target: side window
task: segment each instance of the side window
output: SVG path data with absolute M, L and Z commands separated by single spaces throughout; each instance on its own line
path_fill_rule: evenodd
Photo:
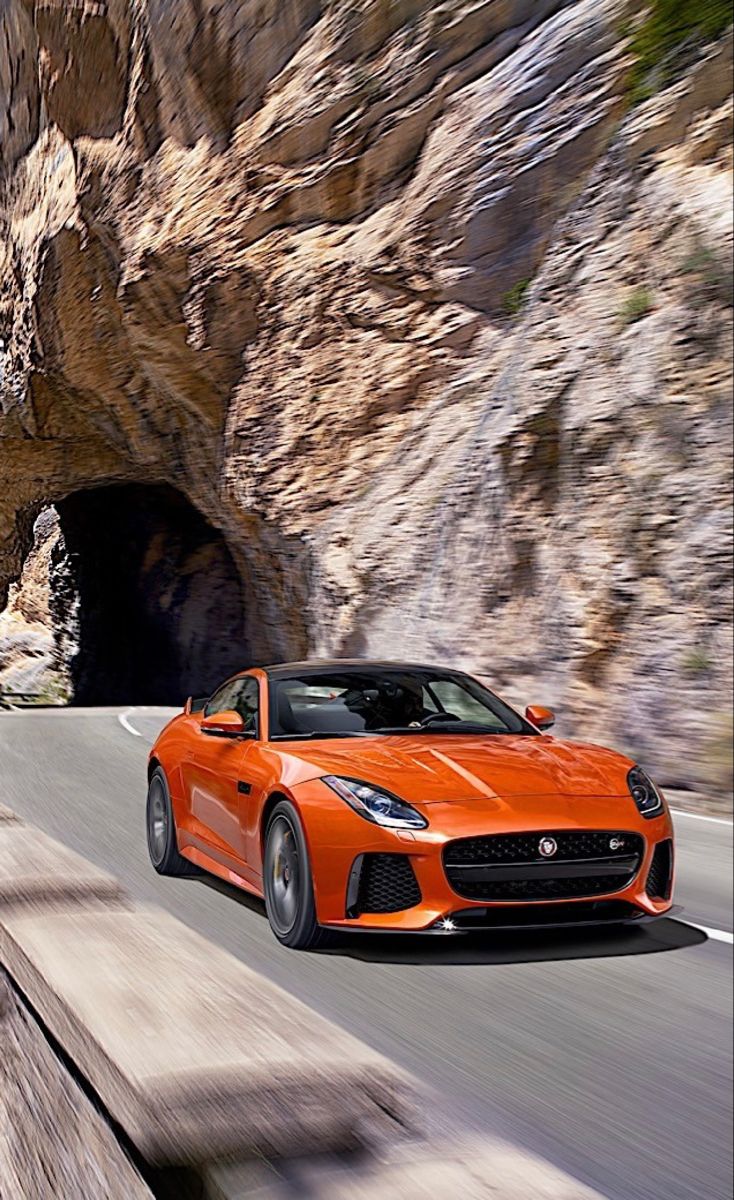
M 259 701 L 259 688 L 257 680 L 252 677 L 245 677 L 236 681 L 237 685 L 235 694 L 232 699 L 231 707 L 242 716 L 244 723 L 244 728 L 249 731 L 257 731 L 257 724 Z
M 501 729 L 505 727 L 501 719 L 493 714 L 491 710 L 472 697 L 466 690 L 450 680 L 440 680 L 431 683 L 431 689 L 446 711 L 463 720 L 476 721 L 484 725 L 496 725 Z
M 235 707 L 234 703 L 236 692 L 241 680 L 233 680 L 226 683 L 217 691 L 207 703 L 204 709 L 204 716 L 209 716 L 221 712 L 233 709 Z

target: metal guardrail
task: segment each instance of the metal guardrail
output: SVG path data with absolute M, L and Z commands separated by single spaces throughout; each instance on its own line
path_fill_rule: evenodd
M 23 703 L 32 702 L 36 700 L 43 700 L 45 697 L 45 693 L 40 693 L 17 691 L 10 692 L 0 690 L 0 708 L 14 708 L 14 700 Z

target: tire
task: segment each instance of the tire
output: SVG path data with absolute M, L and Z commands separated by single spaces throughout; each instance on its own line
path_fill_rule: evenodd
M 186 876 L 196 874 L 196 868 L 178 852 L 175 824 L 166 777 L 161 767 L 156 767 L 151 776 L 148 791 L 146 810 L 146 827 L 148 850 L 151 862 L 158 874 L 169 876 Z
M 293 949 L 314 949 L 330 941 L 330 932 L 320 927 L 317 923 L 312 878 L 304 834 L 298 813 L 290 802 L 283 800 L 278 803 L 270 816 L 266 830 L 263 872 L 263 886 L 267 915 L 274 934 L 282 944 Z

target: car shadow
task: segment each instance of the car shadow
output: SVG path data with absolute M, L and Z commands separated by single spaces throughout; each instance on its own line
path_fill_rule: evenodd
M 265 905 L 263 900 L 244 890 L 217 877 L 202 871 L 200 875 L 195 876 L 196 881 L 213 890 L 235 901 L 239 904 L 267 920 Z
M 531 930 L 422 936 L 358 934 L 339 936 L 338 941 L 319 952 L 345 956 L 363 961 L 404 965 L 500 965 L 658 953 L 697 946 L 708 940 L 705 933 L 678 920 L 663 918 L 651 924 L 638 927 L 621 926 L 556 930 Z
M 330 943 L 315 952 L 324 955 L 348 957 L 361 961 L 402 965 L 498 965 L 647 954 L 684 949 L 700 945 L 709 939 L 703 931 L 671 918 L 663 918 L 648 925 L 535 930 L 495 931 L 461 934 L 382 934 L 334 932 Z M 267 920 L 264 901 L 211 875 L 202 874 L 197 881 L 227 897 Z

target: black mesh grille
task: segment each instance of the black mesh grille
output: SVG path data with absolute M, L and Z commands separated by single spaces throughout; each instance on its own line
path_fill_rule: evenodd
M 449 883 L 458 894 L 469 899 L 492 901 L 535 901 L 589 897 L 617 892 L 630 884 L 639 869 L 645 843 L 638 834 L 621 831 L 565 830 L 485 836 L 451 841 L 444 849 L 444 865 Z M 541 854 L 541 845 L 552 852 Z
M 559 832 L 541 830 L 536 832 L 483 836 L 456 840 L 447 844 L 444 853 L 446 863 L 477 864 L 531 863 L 545 861 L 539 851 L 540 839 L 550 837 L 556 841 L 558 847 L 555 859 L 605 858 L 614 853 L 629 853 L 629 847 L 636 845 L 640 850 L 642 839 L 636 834 L 619 831 L 589 830 L 568 830 Z M 615 850 L 609 846 L 612 839 L 623 839 L 624 846 Z
M 627 884 L 616 881 L 612 882 L 608 877 L 600 878 L 592 876 L 585 876 L 574 879 L 555 879 L 504 881 L 500 883 L 491 883 L 487 881 L 476 881 L 465 883 L 450 881 L 457 892 L 465 897 L 481 900 L 509 901 L 516 900 L 545 900 L 603 895 L 621 890 Z
M 417 905 L 421 899 L 421 893 L 410 860 L 406 855 L 390 854 L 365 854 L 362 861 L 355 909 L 350 916 L 365 913 L 387 913 L 401 911 Z
M 667 839 L 656 845 L 647 879 L 646 888 L 647 893 L 652 899 L 665 900 L 670 899 L 672 878 L 673 856 L 671 839 Z

